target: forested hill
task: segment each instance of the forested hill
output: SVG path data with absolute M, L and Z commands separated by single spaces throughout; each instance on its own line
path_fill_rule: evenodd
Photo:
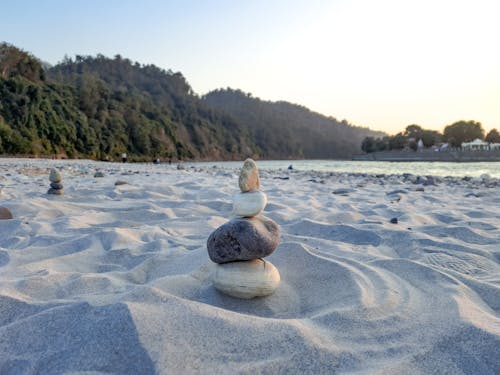
M 345 120 L 340 121 L 311 111 L 306 107 L 282 101 L 274 102 L 264 101 L 238 90 L 228 89 L 213 90 L 202 98 L 207 105 L 224 111 L 232 115 L 236 121 L 242 124 L 247 128 L 263 156 L 270 159 L 279 159 L 285 155 L 292 158 L 348 158 L 359 152 L 359 145 L 366 136 L 382 136 L 381 132 L 374 132 L 367 128 L 357 127 L 350 124 Z
M 345 158 L 357 152 L 363 138 L 374 134 L 367 129 L 352 127 L 345 123 L 310 112 L 306 108 L 286 103 L 270 103 L 251 98 L 239 91 L 215 91 L 201 99 L 195 94 L 182 74 L 163 70 L 152 65 L 141 65 L 117 55 L 112 59 L 99 55 L 95 57 L 78 56 L 74 59 L 67 59 L 48 70 L 33 56 L 13 46 L 3 43 L 0 47 L 0 154 L 21 155 L 57 155 L 61 157 L 88 157 L 98 159 L 116 160 L 122 152 L 128 153 L 132 160 L 149 160 L 156 158 L 220 160 L 240 159 L 250 156 L 257 158 L 313 158 L 318 157 Z
M 241 158 L 255 153 L 255 146 L 242 127 L 227 115 L 219 111 L 207 107 L 194 93 L 182 74 L 164 70 L 152 65 L 145 66 L 117 56 L 113 60 L 103 56 L 91 57 L 83 57 L 77 56 L 75 60 L 67 60 L 49 70 L 48 75 L 53 81 L 75 88 L 79 108 L 89 120 L 91 127 L 98 130 L 107 140 L 100 148 L 105 154 L 115 155 L 121 152 L 127 152 L 132 155 L 152 157 L 165 157 L 177 159 L 222 159 Z
M 132 158 L 146 160 L 154 158 L 193 159 L 222 159 L 241 158 L 255 153 L 253 142 L 239 124 L 223 113 L 206 107 L 193 93 L 183 76 L 179 73 L 167 72 L 153 66 L 142 66 L 117 56 L 113 59 L 102 57 L 83 57 L 77 56 L 75 60 L 69 59 L 45 72 L 35 58 L 14 47 L 3 44 L 0 48 L 0 140 L 0 153 L 17 154 L 57 155 L 71 157 L 88 157 L 100 159 L 117 159 L 122 152 L 127 152 Z

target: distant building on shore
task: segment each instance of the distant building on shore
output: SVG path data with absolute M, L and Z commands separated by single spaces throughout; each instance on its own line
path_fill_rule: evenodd
M 467 151 L 489 150 L 490 148 L 490 144 L 478 138 L 477 138 L 470 142 L 464 142 L 461 144 L 462 150 Z
M 491 143 L 489 144 L 490 150 L 500 150 L 500 143 Z

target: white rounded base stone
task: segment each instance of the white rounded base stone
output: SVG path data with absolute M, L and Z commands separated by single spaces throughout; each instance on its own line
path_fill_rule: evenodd
M 280 275 L 276 267 L 271 263 L 262 259 L 253 259 L 255 260 L 233 262 L 221 264 L 214 264 L 212 279 L 214 287 L 221 292 L 236 298 L 249 299 L 256 297 L 266 296 L 272 294 L 278 286 L 280 281 Z
M 252 191 L 235 194 L 233 198 L 233 215 L 241 217 L 250 217 L 257 216 L 265 207 L 267 203 L 267 198 L 266 194 L 258 190 L 254 190 Z

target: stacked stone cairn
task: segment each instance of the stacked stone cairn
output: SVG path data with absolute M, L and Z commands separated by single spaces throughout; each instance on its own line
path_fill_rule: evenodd
M 259 215 L 265 207 L 267 202 L 267 197 L 260 189 L 260 182 L 258 168 L 253 159 L 246 159 L 239 175 L 239 186 L 241 191 L 233 197 L 233 214 L 237 217 L 224 224 L 211 233 L 207 241 L 207 248 L 210 259 L 215 263 L 212 275 L 212 281 L 215 288 L 228 295 L 239 298 L 248 299 L 272 294 L 278 286 L 280 281 L 280 275 L 276 267 L 270 262 L 262 259 L 274 252 L 279 243 L 280 232 L 279 225 L 271 219 Z
M 62 195 L 63 194 L 63 190 L 62 177 L 60 173 L 57 169 L 53 168 L 52 168 L 50 172 L 49 178 L 50 182 L 50 188 L 47 193 L 50 194 L 58 195 Z

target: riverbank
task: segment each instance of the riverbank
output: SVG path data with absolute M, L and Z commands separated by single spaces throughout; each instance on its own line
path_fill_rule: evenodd
M 407 161 L 422 162 L 429 162 L 433 161 L 444 162 L 495 162 L 500 161 L 500 150 L 486 151 L 446 151 L 438 152 L 431 150 L 425 150 L 420 152 L 408 151 L 397 151 L 377 152 L 365 154 L 355 155 L 352 160 L 361 161 L 394 161 L 403 162 Z

